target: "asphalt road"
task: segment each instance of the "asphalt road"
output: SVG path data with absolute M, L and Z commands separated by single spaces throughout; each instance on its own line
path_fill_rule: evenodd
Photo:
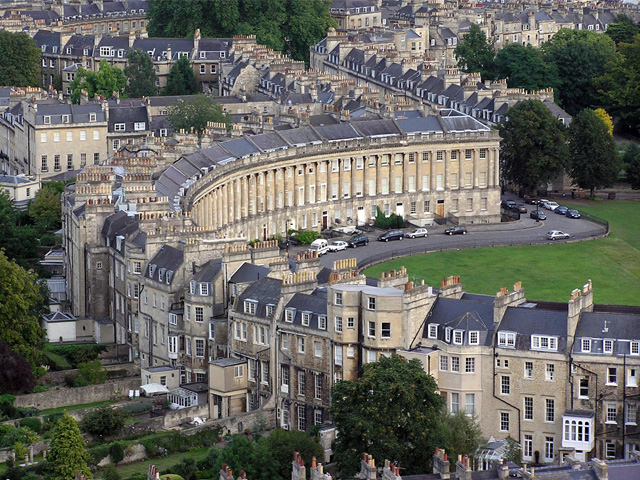
M 537 222 L 529 217 L 529 213 L 521 215 L 521 220 L 490 225 L 467 225 L 468 234 L 447 236 L 443 233 L 446 227 L 437 225 L 428 228 L 427 238 L 407 239 L 385 242 L 380 242 L 376 240 L 381 231 L 374 231 L 367 234 L 370 239 L 369 245 L 328 254 L 321 257 L 321 264 L 331 268 L 335 260 L 355 257 L 360 268 L 379 261 L 418 253 L 489 246 L 524 245 L 553 243 L 546 239 L 546 233 L 551 230 L 560 230 L 571 235 L 571 241 L 596 237 L 606 232 L 603 227 L 583 219 L 572 219 L 545 210 L 548 220 Z M 292 247 L 290 252 L 292 258 L 295 253 L 305 249 L 302 247 Z M 334 237 L 330 240 L 348 240 L 349 236 Z M 527 205 L 529 211 L 537 207 Z M 565 241 L 554 241 L 558 243 Z

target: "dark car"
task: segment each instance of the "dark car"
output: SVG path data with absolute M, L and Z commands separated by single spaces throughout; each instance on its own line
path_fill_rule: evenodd
M 380 235 L 377 239 L 379 241 L 383 241 L 387 242 L 391 240 L 402 240 L 404 237 L 404 233 L 402 230 L 396 229 L 394 230 L 390 230 Z
M 566 214 L 567 219 L 568 218 L 577 219 L 581 218 L 581 216 L 578 210 L 573 209 L 569 209 Z
M 527 209 L 525 205 L 521 204 L 517 204 L 513 209 L 515 211 L 522 214 L 526 214 L 527 213 Z
M 569 209 L 565 206 L 559 206 L 553 211 L 557 214 L 562 215 L 566 215 Z
M 547 219 L 546 215 L 543 210 L 533 210 L 530 212 L 530 216 L 532 219 L 541 220 L 545 220 Z
M 501 203 L 501 207 L 508 210 L 512 209 L 516 206 L 516 202 L 512 200 L 503 200 Z
M 467 231 L 466 227 L 464 226 L 455 226 L 445 230 L 444 233 L 450 235 L 454 235 L 459 234 L 466 235 Z
M 523 199 L 526 204 L 537 205 L 539 201 L 537 198 L 529 196 L 530 195 L 524 195 L 524 197 Z
M 357 248 L 357 247 L 362 245 L 366 246 L 369 242 L 369 237 L 368 239 L 367 235 L 362 234 L 361 234 L 353 236 L 349 241 L 348 239 L 348 245 L 353 248 Z

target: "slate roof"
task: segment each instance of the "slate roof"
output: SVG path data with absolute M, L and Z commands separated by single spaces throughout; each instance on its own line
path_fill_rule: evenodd
M 170 272 L 176 272 L 182 264 L 184 260 L 184 252 L 168 245 L 163 245 L 160 249 L 149 262 L 145 273 L 145 277 L 161 283 L 171 284 L 175 278 L 173 274 L 167 275 Z M 161 282 L 160 275 L 162 273 L 164 278 Z M 169 276 L 171 277 L 169 281 L 166 280 Z
M 9 184 L 18 185 L 32 183 L 36 180 L 30 179 L 32 178 L 16 175 L 0 175 L 0 184 Z
M 265 134 L 255 135 L 250 137 L 250 141 L 258 147 L 261 151 L 265 152 L 274 151 L 279 149 L 286 148 L 289 146 L 285 140 L 279 135 L 275 133 L 269 133 Z
M 147 130 L 149 126 L 146 107 L 142 106 L 131 106 L 127 105 L 121 106 L 115 106 L 110 106 L 109 110 L 108 131 L 116 133 L 131 133 L 144 134 L 144 131 L 137 131 L 133 128 L 135 123 L 145 123 L 145 130 Z M 115 128 L 115 124 L 125 124 L 125 130 L 116 132 Z
M 266 318 L 266 305 L 277 305 L 281 294 L 282 280 L 276 279 L 269 277 L 263 277 L 250 285 L 242 292 L 236 305 L 236 312 L 243 312 L 244 300 L 252 300 L 257 302 L 255 316 L 261 318 Z
M 400 119 L 396 120 L 396 123 L 405 134 L 410 135 L 418 133 L 439 133 L 443 132 L 442 126 L 436 117 L 432 116 L 426 117 Z
M 285 325 L 290 324 L 298 326 L 302 326 L 302 313 L 310 313 L 309 325 L 304 327 L 313 329 L 320 330 L 318 320 L 320 316 L 326 316 L 327 310 L 326 306 L 327 304 L 326 299 L 321 297 L 300 293 L 296 293 L 286 305 L 281 317 L 279 320 Z M 293 322 L 285 322 L 285 310 L 295 310 Z
M 582 337 L 590 338 L 613 339 L 640 340 L 640 314 L 619 314 L 599 312 L 584 312 L 580 315 L 575 334 L 575 338 Z M 605 329 L 605 321 L 606 323 L 606 332 Z
M 397 136 L 402 134 L 402 132 L 393 120 L 362 120 L 354 124 L 355 127 L 363 136 L 376 137 Z
M 567 320 L 567 313 L 563 311 L 548 310 L 544 309 L 520 307 L 507 307 L 504 315 L 498 330 L 501 331 L 517 332 L 515 348 L 519 350 L 531 350 L 531 343 L 530 336 L 535 335 L 558 337 L 558 352 L 564 352 L 566 348 Z
M 270 269 L 264 266 L 245 262 L 237 269 L 229 279 L 229 283 L 237 283 L 235 284 L 253 282 L 267 276 L 270 270 Z
M 56 102 L 54 103 L 45 103 L 39 102 L 36 114 L 36 125 L 45 125 L 45 116 L 49 117 L 49 125 L 59 124 L 63 124 L 63 115 L 69 115 L 69 123 L 90 123 L 90 114 L 95 114 L 96 122 L 102 122 L 106 121 L 106 116 L 100 104 L 74 105 Z
M 354 128 L 351 124 L 339 124 L 337 125 L 329 125 L 314 127 L 318 134 L 330 142 L 354 139 L 362 137 Z
M 483 131 L 481 130 L 488 131 L 491 129 L 472 117 L 469 116 L 455 110 L 441 110 L 441 116 L 442 122 L 447 132 Z
M 222 259 L 212 259 L 201 266 L 199 271 L 192 276 L 190 280 L 200 283 L 212 283 L 215 278 L 220 271 L 222 266 Z
M 422 338 L 426 341 L 435 339 L 429 339 L 429 324 L 437 324 L 443 327 L 449 327 L 467 332 L 472 331 L 479 331 L 479 344 L 487 346 L 491 345 L 494 327 L 493 318 L 494 313 L 493 304 L 485 301 L 481 301 L 446 298 L 438 298 L 426 318 Z M 438 340 L 445 341 L 445 328 L 438 328 Z M 468 335 L 464 335 L 464 343 L 468 346 Z
M 137 219 L 133 216 L 129 216 L 125 211 L 119 211 L 107 217 L 104 222 L 101 232 L 104 237 L 109 239 L 112 245 L 115 243 L 115 237 L 119 235 L 124 235 L 137 230 L 139 223 Z

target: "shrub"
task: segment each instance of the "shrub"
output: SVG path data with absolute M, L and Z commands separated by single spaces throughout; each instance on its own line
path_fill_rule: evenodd
M 91 362 L 98 359 L 99 354 L 107 350 L 107 346 L 103 345 L 49 345 L 46 346 L 46 350 L 55 354 L 63 357 L 75 368 L 79 368 L 80 364 Z
M 119 443 L 116 443 L 112 444 L 109 450 L 109 455 L 114 465 L 116 465 L 124 459 L 124 450 L 121 444 Z
M 25 418 L 21 420 L 20 425 L 22 427 L 27 427 L 37 434 L 40 434 L 42 430 L 42 423 L 40 419 L 35 417 L 28 417 L 30 418 Z
M 152 409 L 152 405 L 149 403 L 131 403 L 133 404 L 128 404 L 122 407 L 123 411 L 129 415 L 133 415 L 150 411 Z
M 102 369 L 102 365 L 98 359 L 90 362 L 80 364 L 76 375 L 72 376 L 67 376 L 67 382 L 73 387 L 80 387 L 104 383 L 107 378 L 107 370 Z
M 315 231 L 301 230 L 296 234 L 296 239 L 303 245 L 308 245 L 310 244 L 319 237 L 319 232 Z
M 91 456 L 93 465 L 96 465 L 106 457 L 109 455 L 110 446 L 106 444 L 101 444 L 103 445 L 96 446 L 89 449 L 89 453 Z
M 102 437 L 110 435 L 113 436 L 120 433 L 124 425 L 127 415 L 121 408 L 112 408 L 108 406 L 104 406 L 90 412 L 84 417 L 80 424 L 81 429 L 88 433 Z
M 119 473 L 115 467 L 114 465 L 108 465 L 105 469 L 103 473 L 102 478 L 104 480 L 120 480 L 121 478 Z
M 381 210 L 378 206 L 376 218 L 374 224 L 375 227 L 380 229 L 387 230 L 393 228 L 400 228 L 404 227 L 404 221 L 402 216 L 399 216 L 394 213 L 387 217 Z
M 47 391 L 49 391 L 51 387 L 48 385 L 36 385 L 33 389 L 33 393 L 39 393 Z
M 58 354 L 51 351 L 45 350 L 44 355 L 46 362 L 49 367 L 55 371 L 60 371 L 72 369 L 71 365 L 66 358 Z

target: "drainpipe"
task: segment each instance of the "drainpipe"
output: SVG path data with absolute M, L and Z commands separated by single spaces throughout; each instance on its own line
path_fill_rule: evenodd
M 496 358 L 498 357 L 498 353 L 496 351 L 496 342 L 497 332 L 495 332 L 493 340 L 493 355 L 492 359 L 493 367 L 493 385 L 492 394 L 494 398 L 508 406 L 514 409 L 518 412 L 518 443 L 521 438 L 521 409 L 509 403 L 503 399 L 496 395 Z

